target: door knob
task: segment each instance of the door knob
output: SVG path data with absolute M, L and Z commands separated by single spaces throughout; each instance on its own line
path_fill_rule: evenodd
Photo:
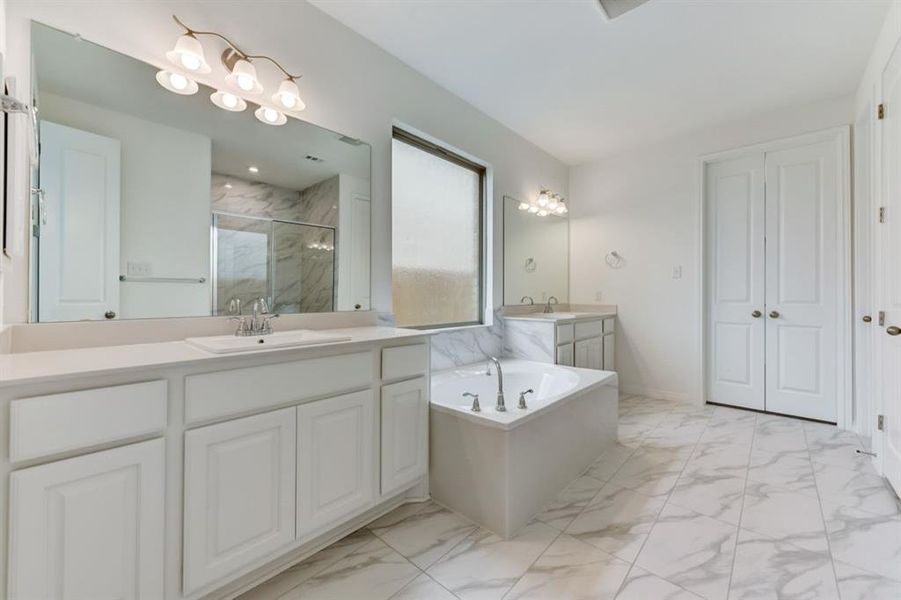
M 872 318 L 870 315 L 866 315 L 862 317 L 862 321 L 865 323 L 868 323 L 872 322 Z
M 888 335 L 895 336 L 901 334 L 901 329 L 897 326 L 890 326 L 886 328 L 886 332 Z
M 780 313 L 779 312 L 774 310 L 769 313 L 769 317 L 775 319 L 779 318 L 780 317 Z
M 107 310 L 109 311 L 105 312 L 104 317 L 107 319 L 113 319 L 116 317 L 116 313 L 111 310 Z
M 752 317 L 754 318 L 758 318 L 762 316 L 762 315 L 761 311 L 757 310 L 754 310 L 751 314 Z

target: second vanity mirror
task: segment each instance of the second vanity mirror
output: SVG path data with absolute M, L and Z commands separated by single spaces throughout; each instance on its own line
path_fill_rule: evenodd
M 36 22 L 32 26 L 34 104 L 39 110 L 40 159 L 33 175 L 34 233 L 31 244 L 31 317 L 32 322 L 224 315 L 249 312 L 253 302 L 265 298 L 272 312 L 299 313 L 370 309 L 370 147 L 363 142 L 291 117 L 281 127 L 262 123 L 254 117 L 253 105 L 240 112 L 225 111 L 209 101 L 214 90 L 203 85 L 194 95 L 176 95 L 157 84 L 155 67 Z
M 569 220 L 567 214 L 549 214 L 540 216 L 524 207 L 528 202 L 509 196 L 504 196 L 504 304 L 508 306 L 526 304 L 532 300 L 536 305 L 545 303 L 552 295 L 561 303 L 568 303 L 569 275 Z

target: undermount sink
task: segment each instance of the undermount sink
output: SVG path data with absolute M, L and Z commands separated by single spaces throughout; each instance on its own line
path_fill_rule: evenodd
M 229 335 L 187 338 L 186 343 L 208 352 L 221 354 L 303 346 L 349 341 L 352 336 L 339 334 L 323 333 L 310 330 L 292 330 L 277 332 L 262 336 L 241 336 Z

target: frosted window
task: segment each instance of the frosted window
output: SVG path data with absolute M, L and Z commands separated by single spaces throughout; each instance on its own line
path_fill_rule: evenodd
M 393 278 L 393 303 L 397 326 L 422 327 L 479 323 L 482 319 L 482 210 L 481 206 L 483 170 L 476 166 L 469 167 L 395 138 L 392 150 Z

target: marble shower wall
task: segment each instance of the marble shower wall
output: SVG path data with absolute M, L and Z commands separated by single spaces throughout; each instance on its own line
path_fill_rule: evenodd
M 329 312 L 334 310 L 335 284 L 335 229 L 273 221 L 292 221 L 337 227 L 339 180 L 336 176 L 313 185 L 299 192 L 266 184 L 213 173 L 211 190 L 211 208 L 218 214 L 217 313 L 224 313 L 230 299 L 239 297 L 246 308 L 255 298 L 272 296 L 274 312 Z M 264 221 L 228 215 L 240 215 L 274 220 Z M 269 281 L 270 273 L 274 274 L 274 282 L 270 289 Z
M 431 336 L 431 367 L 435 370 L 446 369 L 485 360 L 490 356 L 501 356 L 503 351 L 504 323 L 500 310 L 495 311 L 494 325 L 489 326 L 480 326 L 466 327 L 445 332 L 437 333 Z

